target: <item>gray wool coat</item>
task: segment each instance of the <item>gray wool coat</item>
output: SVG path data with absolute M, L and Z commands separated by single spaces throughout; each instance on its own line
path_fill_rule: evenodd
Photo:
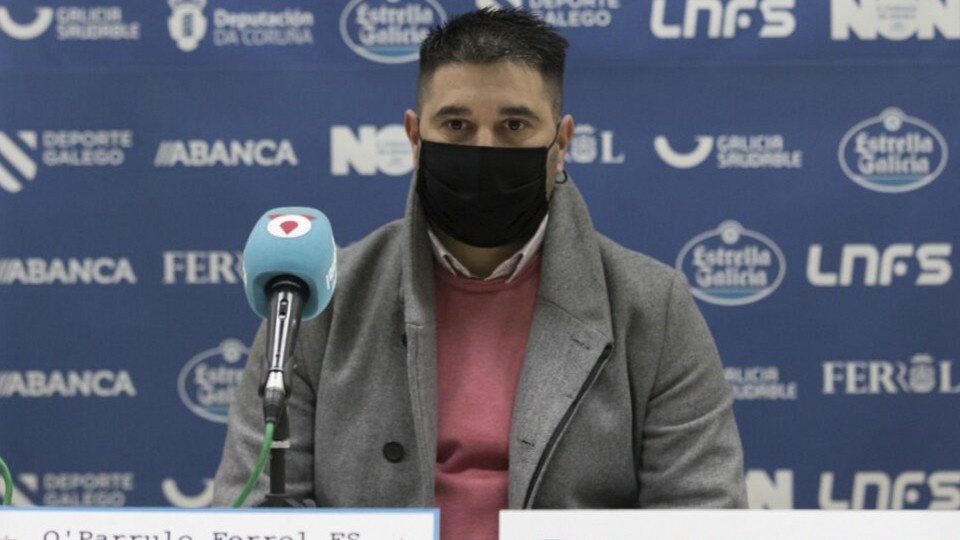
M 742 507 L 746 505 L 741 445 L 732 410 L 732 399 L 713 340 L 681 273 L 644 255 L 623 248 L 594 230 L 585 204 L 572 182 L 556 184 L 542 254 L 541 283 L 513 412 L 509 446 L 509 508 L 613 508 Z M 321 316 L 302 325 L 295 354 L 297 362 L 288 406 L 291 432 L 287 463 L 287 491 L 325 507 L 433 507 L 437 428 L 436 351 L 433 263 L 423 212 L 412 188 L 405 218 L 386 225 L 340 252 L 337 288 L 330 306 Z M 263 419 L 257 389 L 264 364 L 265 332 L 261 326 L 233 402 L 222 460 L 215 478 L 214 505 L 230 505 L 252 470 L 263 434 Z M 269 487 L 265 473 L 246 504 L 258 504 Z

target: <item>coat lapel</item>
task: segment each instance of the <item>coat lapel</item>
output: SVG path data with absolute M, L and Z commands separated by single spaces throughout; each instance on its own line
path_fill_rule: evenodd
M 514 407 L 511 429 L 510 458 L 509 507 L 522 508 L 528 493 L 536 489 L 536 473 L 539 463 L 548 463 L 551 437 L 563 435 L 559 430 L 566 414 L 572 407 L 607 345 L 612 342 L 612 327 L 608 297 L 597 240 L 584 202 L 571 182 L 556 185 L 551 205 L 551 214 L 542 254 L 541 284 Z

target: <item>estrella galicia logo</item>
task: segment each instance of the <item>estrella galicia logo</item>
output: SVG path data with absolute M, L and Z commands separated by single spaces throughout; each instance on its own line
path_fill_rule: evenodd
M 0 132 L 0 154 L 19 174 L 23 180 L 31 181 L 35 179 L 37 174 L 37 162 L 24 150 L 36 151 L 38 147 L 38 137 L 36 131 L 17 131 L 17 138 L 20 143 L 19 145 L 4 132 Z M 23 189 L 23 183 L 0 162 L 0 188 L 10 193 L 17 193 Z
M 227 339 L 217 347 L 203 351 L 190 359 L 180 372 L 178 380 L 178 390 L 181 400 L 188 409 L 202 418 L 219 423 L 226 423 L 229 407 L 234 392 L 239 383 L 246 363 L 244 359 L 249 355 L 249 349 L 238 339 Z
M 54 18 L 54 9 L 50 7 L 36 7 L 35 10 L 36 15 L 31 22 L 24 24 L 19 23 L 12 18 L 6 7 L 0 6 L 0 29 L 6 34 L 14 39 L 23 40 L 33 39 L 38 37 L 48 30 Z
M 340 20 L 340 32 L 345 44 L 359 56 L 375 62 L 390 64 L 406 63 L 416 61 L 419 55 L 419 46 L 432 27 L 440 25 L 446 21 L 446 14 L 441 5 L 435 0 L 351 0 L 342 12 Z
M 197 49 L 207 30 L 207 19 L 202 12 L 207 0 L 167 0 L 172 12 L 167 21 L 168 30 L 171 37 L 176 43 L 179 49 L 185 52 L 190 52 Z
M 659 157 L 666 163 L 672 167 L 679 169 L 690 169 L 701 165 L 712 153 L 714 146 L 714 137 L 707 135 L 699 135 L 695 137 L 696 146 L 690 152 L 684 153 L 675 151 L 668 140 L 665 135 L 658 135 L 654 141 L 654 148 Z
M 736 221 L 725 221 L 716 229 L 698 235 L 684 245 L 677 258 L 676 268 L 684 273 L 690 281 L 692 294 L 697 298 L 706 302 L 723 306 L 739 306 L 756 302 L 770 295 L 780 286 L 786 272 L 786 261 L 780 248 L 769 238 L 757 232 L 746 229 Z
M 883 193 L 902 193 L 916 190 L 933 182 L 945 169 L 948 158 L 948 148 L 945 138 L 934 126 L 923 120 L 909 116 L 897 108 L 888 108 L 879 115 L 860 122 L 847 132 L 839 144 L 838 158 L 843 172 L 852 180 L 864 188 Z

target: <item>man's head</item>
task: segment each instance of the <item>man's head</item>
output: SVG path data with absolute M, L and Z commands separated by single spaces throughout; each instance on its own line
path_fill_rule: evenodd
M 551 101 L 555 120 L 558 121 L 562 106 L 565 53 L 568 43 L 566 39 L 553 31 L 540 19 L 528 12 L 516 9 L 500 10 L 484 9 L 459 16 L 441 27 L 435 28 L 421 44 L 417 101 L 419 111 L 430 90 L 430 82 L 438 68 L 452 64 L 480 66 L 506 62 L 531 68 L 540 74 Z
M 555 180 L 563 174 L 563 159 L 574 129 L 571 115 L 561 116 L 563 67 L 567 42 L 531 13 L 519 10 L 481 10 L 456 17 L 430 33 L 422 45 L 416 111 L 405 111 L 404 125 L 413 150 L 418 179 L 418 192 L 433 228 L 473 247 L 512 246 L 531 236 L 547 210 Z
M 550 147 L 547 193 L 552 192 L 554 179 L 563 173 L 563 156 L 573 132 L 573 119 L 569 114 L 561 118 L 563 70 L 568 42 L 533 14 L 518 9 L 496 10 L 485 9 L 463 14 L 432 30 L 422 44 L 417 96 L 417 111 L 407 110 L 405 116 L 405 127 L 414 151 L 414 160 L 418 161 L 421 140 L 479 146 L 514 147 Z

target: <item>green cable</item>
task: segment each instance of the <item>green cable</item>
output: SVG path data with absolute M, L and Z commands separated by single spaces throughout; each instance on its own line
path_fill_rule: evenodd
M 0 473 L 3 479 L 5 487 L 4 491 L 4 495 L 0 505 L 12 505 L 12 499 L 13 481 L 9 469 L 1 457 L 0 459 Z
M 234 502 L 233 507 L 237 508 L 241 507 L 257 482 L 262 472 L 268 457 L 273 439 L 275 427 L 273 422 L 268 422 L 266 426 L 263 443 L 256 465 L 252 473 L 242 491 Z

